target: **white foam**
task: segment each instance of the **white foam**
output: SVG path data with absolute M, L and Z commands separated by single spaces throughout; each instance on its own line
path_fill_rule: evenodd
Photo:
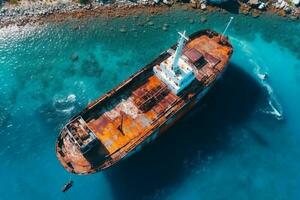
M 276 108 L 273 104 L 272 101 L 268 100 L 270 101 L 268 102 L 270 106 L 273 110 L 269 112 L 269 113 L 273 115 L 278 119 L 280 120 L 283 119 L 282 112 L 283 111 L 280 111 L 277 109 Z
M 269 96 L 268 101 L 269 108 L 267 110 L 263 110 L 264 113 L 269 114 L 275 117 L 276 119 L 281 120 L 283 119 L 283 111 L 282 107 L 274 93 L 273 89 L 270 84 L 266 81 L 266 74 L 268 74 L 268 69 L 267 67 L 263 67 L 258 64 L 258 62 L 256 62 L 251 58 L 254 57 L 252 52 L 248 50 L 250 49 L 245 47 L 244 46 L 243 50 L 246 49 L 246 53 L 250 58 L 249 57 L 249 62 L 254 65 L 254 72 L 260 81 L 260 82 L 262 85 L 267 91 Z
M 69 114 L 73 111 L 75 107 L 73 106 L 70 107 L 65 109 L 59 109 L 61 110 L 57 109 L 55 110 L 63 113 L 68 114 Z
M 76 95 L 72 94 L 70 94 L 69 96 L 68 94 L 67 101 L 71 102 L 75 102 L 76 100 Z
M 75 108 L 74 104 L 76 101 L 76 96 L 75 94 L 71 94 L 66 97 L 61 97 L 55 96 L 53 102 L 53 106 L 57 112 L 58 112 L 66 114 L 71 114 L 71 113 Z
M 267 91 L 269 96 L 268 105 L 269 105 L 271 110 L 269 111 L 265 111 L 265 113 L 270 114 L 274 116 L 278 119 L 280 120 L 283 119 L 283 112 L 282 107 L 274 93 L 273 89 L 269 83 L 265 80 L 264 75 L 264 74 L 268 74 L 266 72 L 262 72 L 262 67 L 255 62 L 252 59 L 249 61 L 255 65 L 255 72 L 259 79 L 260 79 L 261 83 Z

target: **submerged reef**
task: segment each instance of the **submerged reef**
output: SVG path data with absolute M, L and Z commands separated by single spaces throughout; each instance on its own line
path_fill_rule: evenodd
M 1 106 L 0 109 L 0 126 L 2 127 L 9 126 L 9 122 L 11 117 L 8 109 Z
M 83 61 L 80 67 L 80 71 L 82 75 L 92 77 L 98 77 L 102 74 L 103 70 L 100 66 L 95 57 L 92 53 L 87 59 L 83 60 Z

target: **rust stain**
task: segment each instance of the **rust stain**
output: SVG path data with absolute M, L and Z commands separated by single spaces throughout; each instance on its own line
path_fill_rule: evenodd
M 166 130 L 192 108 L 196 103 L 196 96 L 204 89 L 215 81 L 217 76 L 221 74 L 224 70 L 232 53 L 232 46 L 226 41 L 220 41 L 220 35 L 209 31 L 203 31 L 190 40 L 185 47 L 186 56 L 192 58 L 189 60 L 199 59 L 202 54 L 204 61 L 201 66 L 197 66 L 193 69 L 196 76 L 195 81 L 186 89 L 178 95 L 173 94 L 161 80 L 155 76 L 152 70 L 154 65 L 164 61 L 170 56 L 166 53 L 150 64 L 132 76 L 117 87 L 89 105 L 83 112 L 78 115 L 83 119 L 83 131 L 77 133 L 79 138 L 84 138 L 93 133 L 98 141 L 97 148 L 90 153 L 83 155 L 79 148 L 71 142 L 71 137 L 66 128 L 64 128 L 57 142 L 57 156 L 65 168 L 71 172 L 81 174 L 92 173 L 110 166 L 125 156 L 148 138 L 153 132 L 159 128 L 161 133 Z M 69 122 L 75 124 L 76 120 Z M 100 156 L 101 154 L 103 158 L 101 161 Z

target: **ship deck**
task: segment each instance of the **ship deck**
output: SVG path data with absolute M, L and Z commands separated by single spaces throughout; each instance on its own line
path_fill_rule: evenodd
M 166 87 L 166 85 L 155 76 L 150 76 L 144 84 L 140 87 L 132 91 L 132 95 L 124 97 L 109 108 L 97 119 L 93 119 L 87 123 L 91 129 L 101 141 L 108 150 L 110 154 L 114 153 L 134 139 L 138 138 L 146 132 L 154 121 L 158 119 L 160 114 L 164 111 L 168 109 L 179 97 L 171 93 Z M 159 101 L 155 102 L 156 104 L 153 108 L 145 112 L 141 112 L 139 108 L 136 105 L 138 101 L 147 101 L 145 95 L 147 95 L 152 91 L 156 98 L 163 93 L 165 89 L 165 92 Z M 154 90 L 158 90 L 156 94 Z M 140 102 L 141 104 L 147 102 Z
M 137 88 L 133 88 L 129 93 L 122 98 L 118 98 L 119 100 L 114 104 L 107 108 L 99 118 L 88 121 L 88 125 L 94 132 L 111 154 L 115 152 L 127 144 L 134 139 L 144 134 L 154 121 L 158 119 L 163 112 L 173 105 L 180 97 L 172 93 L 167 89 L 165 84 L 154 75 L 153 75 L 146 79 L 146 82 Z M 214 40 L 209 39 L 206 35 L 193 40 L 186 45 L 186 49 L 195 48 L 200 52 L 204 54 L 208 53 L 219 59 L 221 61 L 228 57 L 228 48 L 222 46 Z M 139 108 L 137 108 L 136 103 L 142 96 L 154 91 L 157 88 L 166 88 L 166 92 L 163 98 L 155 101 L 155 105 L 147 112 L 141 112 Z M 203 67 L 197 73 L 200 80 L 204 82 L 204 77 L 211 77 L 217 73 L 208 65 Z M 219 63 L 217 67 L 218 71 L 221 71 L 224 66 L 224 63 Z M 158 91 L 156 95 L 160 94 Z
M 189 41 L 184 48 L 186 52 L 191 49 L 195 49 L 203 55 L 209 62 L 205 63 L 199 68 L 195 68 L 196 79 L 193 83 L 195 88 L 191 87 L 179 95 L 173 94 L 162 81 L 153 74 L 152 68 L 143 73 L 143 77 L 134 83 L 128 84 L 128 87 L 120 92 L 115 92 L 104 101 L 100 101 L 89 107 L 88 111 L 80 114 L 86 123 L 88 128 L 95 134 L 112 159 L 118 159 L 126 154 L 135 146 L 145 139 L 154 128 L 165 122 L 170 114 L 179 109 L 186 103 L 188 94 L 193 96 L 196 88 L 204 87 L 214 81 L 217 75 L 223 70 L 227 63 L 232 50 L 231 46 L 219 44 L 219 36 L 208 37 L 207 35 L 202 35 Z M 93 164 L 75 148 L 70 148 L 71 144 L 65 139 L 65 147 L 62 147 L 61 151 L 64 155 L 65 167 L 71 167 L 73 172 L 83 172 L 91 170 Z

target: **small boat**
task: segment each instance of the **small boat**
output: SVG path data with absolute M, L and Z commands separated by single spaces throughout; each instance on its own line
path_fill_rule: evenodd
M 266 73 L 262 73 L 264 74 L 258 74 L 258 77 L 262 80 L 266 80 L 268 78 L 268 74 Z
M 67 191 L 72 187 L 74 182 L 72 180 L 68 181 L 64 186 L 63 185 L 62 192 L 66 192 Z

